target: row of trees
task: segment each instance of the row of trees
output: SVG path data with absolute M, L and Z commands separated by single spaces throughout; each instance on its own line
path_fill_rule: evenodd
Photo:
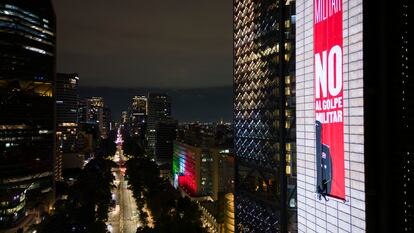
M 92 159 L 84 168 L 75 183 L 67 189 L 68 194 L 68 198 L 56 201 L 52 214 L 48 216 L 38 225 L 34 227 L 39 233 L 59 233 L 80 232 L 97 233 L 108 232 L 105 222 L 107 221 L 109 208 L 111 203 L 111 190 L 114 186 L 113 184 L 114 178 L 110 169 L 117 165 L 110 160 L 100 157 Z
M 129 152 L 132 157 L 126 162 L 127 170 L 126 174 L 128 178 L 130 187 L 136 200 L 140 219 L 144 226 L 137 229 L 137 233 L 174 233 L 178 232 L 183 233 L 200 233 L 207 232 L 202 226 L 200 218 L 202 213 L 199 209 L 197 204 L 193 202 L 187 197 L 181 197 L 179 193 L 175 190 L 167 180 L 160 177 L 160 172 L 156 163 L 150 158 L 145 155 L 144 150 L 140 147 L 139 143 L 135 143 L 127 139 L 124 144 L 124 152 Z M 149 217 L 144 209 L 146 206 L 152 214 L 153 227 L 148 226 L 148 219 Z

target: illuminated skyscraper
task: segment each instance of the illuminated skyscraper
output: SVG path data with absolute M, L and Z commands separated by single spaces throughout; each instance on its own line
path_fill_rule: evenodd
M 142 136 L 145 134 L 147 122 L 147 97 L 145 96 L 134 96 L 132 99 L 132 104 L 131 104 L 129 120 L 131 126 L 130 127 L 132 136 L 133 135 L 138 135 Z
M 109 126 L 108 119 L 110 119 L 110 117 L 106 116 L 106 114 L 110 114 L 106 108 L 103 97 L 92 97 L 88 99 L 87 100 L 87 120 L 88 122 L 97 124 L 99 129 L 100 135 L 100 137 L 105 138 L 108 136 L 109 130 Z
M 57 150 L 58 152 L 56 162 L 55 170 L 57 173 L 57 178 L 60 179 L 62 169 L 75 167 L 83 165 L 83 160 L 79 157 L 76 139 L 79 130 L 78 113 L 78 104 L 79 100 L 78 89 L 79 79 L 77 74 L 66 74 L 58 73 L 56 79 L 56 124 L 57 146 Z
M 295 1 L 283 0 L 269 1 L 235 0 L 234 5 L 234 118 L 236 167 L 235 208 L 235 218 L 236 232 L 284 232 L 296 230 L 296 157 L 295 144 L 296 140 L 295 113 L 295 7 Z
M 0 7 L 0 155 L 0 193 L 5 194 L 5 189 L 10 190 L 6 193 L 15 194 L 24 198 L 21 189 L 26 190 L 28 207 L 36 203 L 51 204 L 46 201 L 53 197 L 53 169 L 55 150 L 55 121 L 54 117 L 55 107 L 54 91 L 55 73 L 55 17 L 52 5 L 49 0 L 28 1 L 12 0 L 0 0 Z M 15 208 L 0 212 L 0 226 L 7 227 L 19 220 L 24 213 L 21 209 L 25 206 L 20 204 Z

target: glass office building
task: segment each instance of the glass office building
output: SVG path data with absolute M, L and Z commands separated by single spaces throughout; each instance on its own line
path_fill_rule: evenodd
M 267 1 L 235 0 L 234 5 L 234 116 L 235 140 L 236 168 L 235 208 L 235 216 L 236 232 L 279 232 L 296 231 L 296 194 L 295 109 L 295 1 Z
M 56 125 L 57 147 L 57 152 L 55 166 L 55 179 L 59 181 L 62 177 L 62 170 L 64 169 L 83 166 L 83 160 L 79 155 L 77 145 L 77 135 L 79 131 L 78 113 L 79 95 L 78 91 L 79 79 L 78 75 L 75 73 L 70 74 L 58 73 L 56 76 L 56 90 L 55 94 L 56 98 Z
M 53 193 L 53 169 L 55 150 L 54 94 L 55 66 L 55 16 L 51 2 L 44 0 L 31 1 L 3 0 L 0 3 L 0 135 L 0 192 L 14 190 L 27 190 L 27 205 L 31 205 L 37 199 Z

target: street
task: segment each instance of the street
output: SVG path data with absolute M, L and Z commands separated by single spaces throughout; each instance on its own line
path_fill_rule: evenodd
M 122 139 L 120 135 L 118 135 L 117 143 L 118 145 L 118 149 L 114 157 L 114 161 L 120 166 L 112 170 L 115 177 L 114 183 L 117 187 L 112 190 L 112 196 L 115 201 L 116 205 L 109 214 L 109 218 L 107 223 L 109 231 L 113 233 L 135 233 L 139 224 L 138 214 L 137 207 L 132 191 L 128 189 L 128 182 L 124 178 L 125 173 L 124 162 L 125 161 L 122 150 Z

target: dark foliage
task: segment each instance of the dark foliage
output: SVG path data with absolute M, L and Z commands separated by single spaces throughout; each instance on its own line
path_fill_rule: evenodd
M 114 155 L 117 149 L 117 145 L 115 143 L 115 139 L 111 138 L 113 137 L 109 137 L 105 139 L 101 139 L 99 144 L 99 148 L 97 152 L 98 157 L 105 158 Z
M 123 146 L 124 154 L 134 157 L 140 157 L 144 156 L 145 151 L 144 148 L 141 137 L 136 136 L 132 136 L 134 137 L 126 137 L 124 140 Z
M 45 218 L 40 224 L 34 228 L 39 232 L 55 233 L 77 232 L 82 233 L 86 232 L 97 233 L 107 232 L 105 221 L 107 221 L 109 208 L 111 199 L 111 190 L 114 178 L 111 172 L 111 168 L 116 165 L 111 161 L 100 158 L 95 158 L 88 163 L 82 171 L 78 179 L 73 186 L 69 187 L 69 196 L 67 200 L 60 200 L 55 203 L 53 213 Z
M 198 205 L 187 198 L 182 198 L 178 192 L 172 187 L 168 181 L 159 177 L 159 170 L 155 162 L 146 157 L 132 158 L 127 163 L 127 174 L 131 188 L 137 201 L 138 208 L 142 209 L 145 203 L 151 212 L 155 225 L 154 229 L 146 226 L 137 229 L 137 233 L 173 233 L 177 232 L 184 233 L 202 233 L 207 231 L 201 225 L 200 219 L 201 215 Z M 145 211 L 139 218 L 145 223 Z
M 78 179 L 78 178 L 81 174 L 82 173 L 82 169 L 80 168 L 67 168 L 69 169 L 64 169 L 62 172 L 62 173 L 64 179 L 68 179 L 71 178 L 75 180 Z

